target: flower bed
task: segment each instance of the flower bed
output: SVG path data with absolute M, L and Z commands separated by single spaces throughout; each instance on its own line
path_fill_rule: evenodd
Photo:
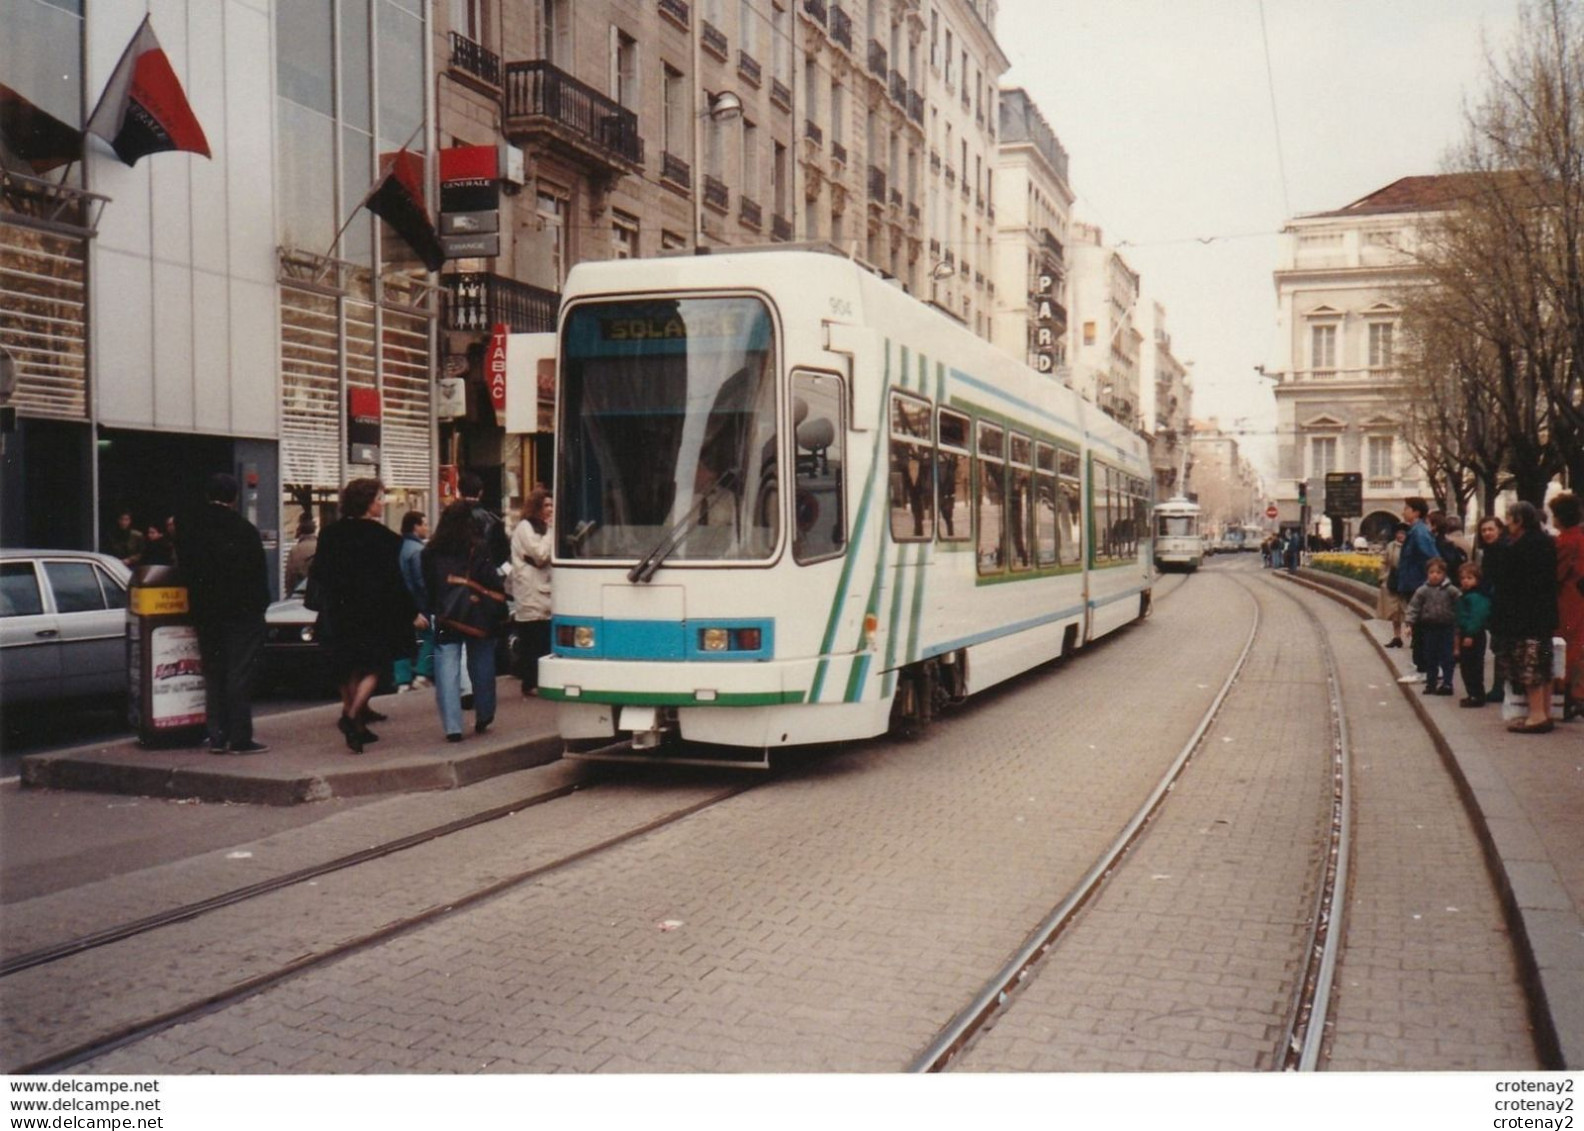
M 1327 552 L 1312 554 L 1309 563 L 1310 567 L 1325 572 L 1333 573 L 1372 586 L 1379 586 L 1381 571 L 1381 556 L 1376 554 L 1351 552 Z

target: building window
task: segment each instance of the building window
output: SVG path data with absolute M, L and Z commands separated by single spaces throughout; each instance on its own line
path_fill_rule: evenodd
M 756 200 L 760 197 L 759 180 L 758 129 L 756 124 L 744 118 L 742 126 L 741 182 L 741 194 Z
M 618 211 L 613 210 L 612 233 L 612 254 L 614 259 L 632 259 L 639 257 L 639 221 L 637 217 Z
M 754 11 L 752 0 L 740 0 L 739 35 L 741 50 L 757 60 L 759 55 L 758 46 L 758 38 L 757 15 Z
M 540 45 L 541 58 L 563 70 L 570 70 L 572 22 L 570 8 L 572 0 L 541 0 Z
M 537 216 L 546 241 L 547 261 L 551 271 L 552 289 L 559 289 L 565 277 L 567 254 L 564 219 L 567 209 L 565 200 L 560 196 L 540 189 L 537 199 Z
M 1096 342 L 1096 323 L 1091 320 L 1084 322 L 1082 330 L 1083 336 L 1083 344 L 1086 346 L 1093 346 Z
M 1395 475 L 1394 465 L 1393 438 L 1389 436 L 1373 436 L 1368 438 L 1367 452 L 1368 456 L 1368 475 L 1370 479 L 1392 480 Z
M 1313 437 L 1310 446 L 1310 476 L 1319 477 L 1336 470 L 1337 440 L 1333 437 Z
M 1317 371 L 1329 371 L 1336 369 L 1336 349 L 1337 329 L 1336 325 L 1316 325 L 1311 328 L 1311 369 Z
M 452 0 L 452 30 L 472 41 L 481 44 L 485 42 L 484 8 L 484 0 Z
M 662 152 L 676 156 L 686 155 L 691 161 L 691 131 L 688 127 L 688 102 L 689 92 L 682 73 L 668 64 L 663 64 Z
M 610 30 L 610 93 L 613 99 L 624 107 L 635 108 L 638 104 L 638 50 L 636 40 L 618 27 L 612 26 Z
M 1373 369 L 1384 369 L 1391 368 L 1393 364 L 1394 323 L 1370 323 L 1369 328 L 1369 366 Z

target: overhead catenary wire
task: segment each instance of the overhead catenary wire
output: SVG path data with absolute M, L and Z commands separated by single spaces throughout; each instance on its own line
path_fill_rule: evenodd
M 1264 0 L 1258 0 L 1262 41 L 1267 73 L 1267 84 L 1275 137 L 1275 148 L 1282 192 L 1284 215 L 1290 217 L 1292 213 L 1289 197 L 1287 175 L 1285 167 L 1284 152 L 1274 82 L 1274 73 L 1271 57 Z

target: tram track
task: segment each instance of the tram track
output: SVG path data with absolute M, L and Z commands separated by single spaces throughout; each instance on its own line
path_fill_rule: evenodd
M 674 825 L 774 781 L 781 773 L 772 771 L 709 792 L 703 798 L 463 892 L 449 894 L 418 910 L 284 961 L 272 961 L 263 969 L 197 993 L 169 1008 L 146 1010 L 81 1039 L 67 1041 L 0 1068 L 16 1074 L 59 1072 L 243 1000 L 320 967 L 370 949 L 436 921 Z M 356 852 L 140 919 L 110 927 L 10 958 L 0 978 L 13 978 L 31 970 L 48 973 L 50 968 L 93 951 L 156 936 L 160 931 L 286 892 L 339 872 L 346 872 L 437 843 L 547 803 L 597 790 L 600 784 L 580 781 L 538 793 Z
M 989 1031 L 1016 1003 L 1019 989 L 1047 963 L 1057 961 L 1055 951 L 1076 923 L 1080 912 L 1127 863 L 1128 854 L 1148 835 L 1167 798 L 1200 749 L 1241 677 L 1264 626 L 1254 588 L 1239 577 L 1233 579 L 1255 603 L 1255 617 L 1243 648 L 1223 684 L 1180 751 L 1133 817 L 1077 884 L 1031 932 L 1024 943 L 908 1067 L 913 1073 L 947 1071 L 978 1035 Z M 1311 1071 L 1320 1065 L 1342 934 L 1340 912 L 1348 881 L 1351 795 L 1348 735 L 1334 653 L 1315 613 L 1292 593 L 1262 581 L 1261 588 L 1278 593 L 1297 606 L 1315 629 L 1325 672 L 1327 711 L 1330 720 L 1328 814 L 1321 875 L 1315 889 L 1301 971 L 1271 1063 L 1277 1069 Z

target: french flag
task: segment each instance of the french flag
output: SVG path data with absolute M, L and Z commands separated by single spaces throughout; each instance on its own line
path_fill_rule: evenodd
M 141 157 L 158 152 L 180 150 L 211 156 L 207 139 L 154 32 L 147 15 L 123 53 L 85 129 L 105 139 L 124 163 L 133 166 Z

